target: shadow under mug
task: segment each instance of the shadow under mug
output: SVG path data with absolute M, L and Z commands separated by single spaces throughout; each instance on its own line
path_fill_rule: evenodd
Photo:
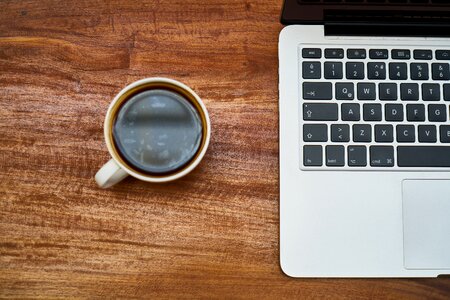
M 200 162 L 204 156 L 209 145 L 211 130 L 210 119 L 206 108 L 199 96 L 194 91 L 184 84 L 172 79 L 155 77 L 143 79 L 135 82 L 126 87 L 116 95 L 109 107 L 105 118 L 104 127 L 104 134 L 107 147 L 112 159 L 105 164 L 95 175 L 95 179 L 98 185 L 102 188 L 107 188 L 114 185 L 130 175 L 136 178 L 144 181 L 158 183 L 172 181 L 186 175 L 194 169 Z M 113 133 L 113 123 L 122 105 L 134 95 L 150 89 L 163 89 L 175 92 L 179 94 L 189 101 L 197 111 L 201 119 L 202 127 L 202 137 L 199 149 L 186 165 L 180 169 L 163 175 L 146 173 L 130 165 L 127 161 L 123 159 L 114 142 Z

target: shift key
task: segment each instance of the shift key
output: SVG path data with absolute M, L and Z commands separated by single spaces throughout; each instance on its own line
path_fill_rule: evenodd
M 329 82 L 304 82 L 303 85 L 303 99 L 308 100 L 331 100 L 332 98 L 332 84 Z
M 335 103 L 304 103 L 303 106 L 303 119 L 313 121 L 338 121 L 338 105 Z

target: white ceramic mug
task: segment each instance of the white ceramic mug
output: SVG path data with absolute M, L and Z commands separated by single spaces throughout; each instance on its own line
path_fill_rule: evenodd
M 108 188 L 124 179 L 129 175 L 141 180 L 154 183 L 172 181 L 184 176 L 193 170 L 200 162 L 204 156 L 209 145 L 211 130 L 210 119 L 206 108 L 199 96 L 194 91 L 184 84 L 175 80 L 164 78 L 147 78 L 135 82 L 129 85 L 119 92 L 110 105 L 105 118 L 104 127 L 104 134 L 107 147 L 112 159 L 105 164 L 95 175 L 95 179 L 98 185 L 103 188 Z M 190 102 L 197 110 L 202 120 L 202 127 L 203 131 L 201 145 L 195 156 L 190 160 L 188 164 L 181 169 L 172 173 L 165 175 L 157 175 L 145 173 L 134 168 L 121 157 L 113 141 L 112 129 L 114 120 L 120 108 L 121 104 L 128 100 L 131 94 L 154 88 L 173 90 L 180 94 Z

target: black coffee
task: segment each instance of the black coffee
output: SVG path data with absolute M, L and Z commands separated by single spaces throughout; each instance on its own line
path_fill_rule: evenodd
M 196 108 L 186 99 L 177 93 L 163 89 L 153 89 L 136 94 L 126 101 L 119 110 L 113 125 L 113 136 L 115 144 L 123 159 L 133 167 L 150 174 L 166 174 L 177 170 L 188 164 L 194 157 L 200 148 L 202 139 L 202 120 Z

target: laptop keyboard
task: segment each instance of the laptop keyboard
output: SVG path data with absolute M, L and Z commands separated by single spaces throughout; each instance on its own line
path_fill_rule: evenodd
M 301 168 L 305 170 L 326 169 L 396 169 L 441 170 L 450 166 L 450 49 L 440 48 L 396 48 L 379 46 L 372 48 L 357 46 L 333 47 L 317 45 L 301 45 L 299 50 L 300 90 L 301 103 L 300 108 Z
M 373 5 L 387 4 L 402 5 L 409 4 L 416 5 L 427 4 L 425 5 L 433 4 L 446 5 L 450 5 L 448 0 L 298 0 L 299 3 L 304 4 L 361 4 L 375 4 Z

